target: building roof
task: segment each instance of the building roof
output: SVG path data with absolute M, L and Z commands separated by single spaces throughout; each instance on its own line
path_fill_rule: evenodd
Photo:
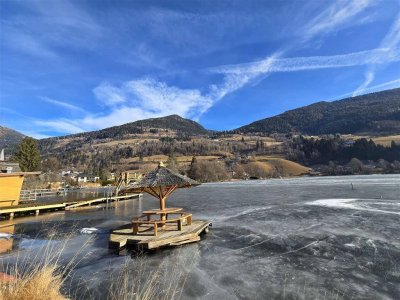
M 76 176 L 81 177 L 98 177 L 98 176 L 88 173 L 80 173 Z

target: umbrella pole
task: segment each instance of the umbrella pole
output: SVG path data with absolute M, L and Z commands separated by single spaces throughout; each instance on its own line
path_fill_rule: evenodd
M 163 192 L 161 186 L 159 189 L 160 211 L 161 210 L 165 210 L 165 198 L 167 197 L 164 197 Z M 166 220 L 166 216 L 165 214 L 161 214 L 161 216 L 160 214 L 161 220 Z M 165 226 L 165 224 L 161 224 L 163 225 L 160 227 L 164 228 Z
M 159 199 L 160 201 L 160 210 L 165 210 L 165 197 L 164 199 L 161 195 Z

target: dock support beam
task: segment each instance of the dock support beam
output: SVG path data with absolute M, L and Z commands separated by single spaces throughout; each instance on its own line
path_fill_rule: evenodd
M 10 219 L 11 221 L 14 217 L 14 212 L 11 212 L 10 215 Z
M 40 210 L 36 210 L 35 213 L 36 217 L 37 216 L 40 214 Z

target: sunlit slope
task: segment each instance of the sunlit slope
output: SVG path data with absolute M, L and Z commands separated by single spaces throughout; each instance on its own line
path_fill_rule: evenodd
M 279 173 L 283 176 L 298 176 L 309 173 L 311 169 L 302 165 L 298 163 L 281 158 L 276 158 L 272 157 L 270 158 L 265 158 L 257 159 L 259 162 L 265 164 L 269 169 L 274 170 L 279 170 Z

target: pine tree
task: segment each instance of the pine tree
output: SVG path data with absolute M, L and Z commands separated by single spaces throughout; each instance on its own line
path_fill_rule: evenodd
M 174 153 L 171 153 L 168 158 L 167 163 L 167 167 L 175 171 L 178 169 L 178 162 L 176 157 Z
M 30 137 L 25 137 L 22 141 L 17 150 L 15 154 L 14 158 L 19 164 L 22 171 L 34 171 L 38 169 L 40 162 L 40 156 L 36 141 Z
M 191 162 L 190 167 L 188 171 L 188 175 L 190 178 L 194 178 L 196 174 L 197 163 L 197 159 L 196 156 L 193 156 Z

